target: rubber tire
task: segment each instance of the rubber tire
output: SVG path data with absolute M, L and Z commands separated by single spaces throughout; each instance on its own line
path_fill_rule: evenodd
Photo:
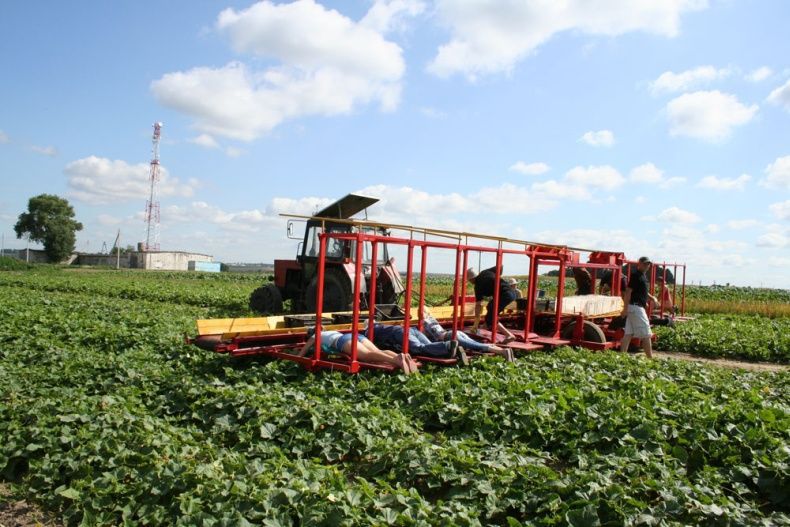
M 251 294 L 249 300 L 249 306 L 250 310 L 263 315 L 275 315 L 283 313 L 283 302 L 282 295 L 278 287 L 274 283 L 269 283 L 254 290 Z
M 377 293 L 376 304 L 393 304 L 397 303 L 399 295 L 395 293 L 395 290 L 392 284 L 390 277 L 384 272 L 380 268 L 377 277 L 377 289 L 380 288 L 380 294 Z
M 583 320 L 583 340 L 596 343 L 602 344 L 606 342 L 606 337 L 602 329 L 598 325 L 593 322 L 588 320 Z M 568 340 L 572 340 L 574 333 L 576 321 L 571 321 L 566 327 L 562 329 L 561 334 L 562 338 Z
M 324 278 L 324 287 L 323 310 L 324 313 L 347 311 L 351 308 L 352 298 L 350 279 L 340 269 L 334 268 L 332 269 L 327 269 Z M 316 293 L 318 285 L 318 278 L 316 275 L 311 281 L 305 291 L 304 304 L 308 313 L 314 313 L 316 310 Z

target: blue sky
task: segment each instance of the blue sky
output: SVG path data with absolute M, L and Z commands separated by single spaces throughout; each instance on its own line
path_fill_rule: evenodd
M 790 287 L 790 45 L 786 30 L 790 7 L 785 1 L 603 0 L 592 7 L 582 0 L 544 4 L 534 1 L 393 0 L 332 2 L 300 1 L 292 4 L 236 2 L 4 3 L 0 10 L 0 58 L 5 82 L 0 84 L 0 224 L 7 248 L 24 246 L 13 235 L 13 223 L 31 195 L 47 192 L 69 197 L 86 229 L 78 235 L 78 250 L 96 250 L 120 228 L 124 244 L 142 240 L 147 166 L 152 122 L 162 121 L 161 247 L 206 252 L 226 261 L 269 261 L 294 254 L 294 242 L 286 239 L 281 212 L 306 213 L 348 192 L 360 191 L 383 198 L 370 215 L 386 220 L 506 235 L 689 262 L 692 280 Z

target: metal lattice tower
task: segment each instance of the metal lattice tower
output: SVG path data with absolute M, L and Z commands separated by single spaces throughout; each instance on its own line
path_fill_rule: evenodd
M 144 246 L 144 250 L 149 251 L 159 251 L 160 219 L 160 204 L 158 198 L 158 184 L 160 176 L 159 146 L 162 123 L 157 121 L 153 126 L 154 130 L 152 138 L 152 159 L 150 163 L 150 171 L 149 176 L 150 188 L 149 199 L 147 200 L 145 213 L 146 231 L 146 240 Z

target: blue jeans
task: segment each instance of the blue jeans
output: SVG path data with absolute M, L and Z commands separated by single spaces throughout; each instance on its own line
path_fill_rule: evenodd
M 475 340 L 465 333 L 461 331 L 457 331 L 456 339 L 463 348 L 471 351 L 486 352 L 490 351 L 490 346 L 487 344 L 481 343 Z M 450 339 L 452 336 L 452 332 L 448 330 L 448 335 L 446 338 Z
M 443 342 L 432 343 L 426 336 L 414 328 L 410 328 L 408 337 L 409 347 L 409 353 L 418 356 L 435 357 L 444 358 L 449 357 L 449 349 L 447 344 Z M 403 335 L 404 337 L 403 327 L 398 325 L 392 326 L 375 324 L 374 329 L 374 344 L 382 349 L 389 349 L 395 351 L 402 351 Z

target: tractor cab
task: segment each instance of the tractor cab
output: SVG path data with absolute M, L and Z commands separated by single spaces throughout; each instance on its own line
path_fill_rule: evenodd
M 283 312 L 283 300 L 291 300 L 291 311 L 297 313 L 314 311 L 317 285 L 317 271 L 320 249 L 320 235 L 325 232 L 338 233 L 368 232 L 372 234 L 389 235 L 388 231 L 380 227 L 354 225 L 340 220 L 348 220 L 378 202 L 378 198 L 349 194 L 319 211 L 306 221 L 305 231 L 297 249 L 296 260 L 275 260 L 275 271 L 273 282 L 257 289 L 250 295 L 250 309 L 263 314 L 278 314 Z M 353 303 L 354 260 L 356 253 L 356 241 L 328 238 L 326 244 L 324 290 L 324 312 L 349 310 Z M 376 304 L 395 304 L 404 289 L 394 263 L 394 258 L 390 259 L 386 243 L 378 246 Z M 367 286 L 370 282 L 373 268 L 371 243 L 367 242 L 363 248 L 363 259 L 362 304 L 366 305 L 369 295 Z M 288 221 L 288 237 L 294 238 L 295 221 Z

